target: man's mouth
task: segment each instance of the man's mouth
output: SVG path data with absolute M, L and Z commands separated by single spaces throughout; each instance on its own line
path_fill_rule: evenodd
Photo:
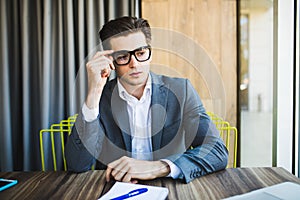
M 134 76 L 138 76 L 143 72 L 132 72 L 134 73 L 130 73 L 129 76 L 136 77 Z

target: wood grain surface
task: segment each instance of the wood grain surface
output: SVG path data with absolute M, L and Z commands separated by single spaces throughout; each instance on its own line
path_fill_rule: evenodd
M 0 172 L 0 177 L 9 179 L 13 179 L 18 180 L 18 184 L 4 191 L 0 192 L 0 200 L 21 199 L 42 199 L 40 200 L 49 199 L 97 199 L 100 195 L 105 185 L 105 176 L 104 171 L 90 171 L 83 173 L 75 174 L 77 173 L 71 173 L 60 171 L 62 172 Z
M 237 106 L 237 34 L 237 0 L 169 0 L 142 0 L 142 17 L 148 20 L 152 28 L 161 28 L 170 32 L 167 38 L 154 34 L 153 39 L 153 43 L 159 43 L 160 48 L 163 43 L 168 43 L 170 48 L 160 49 L 154 48 L 152 63 L 156 63 L 150 68 L 156 73 L 179 77 L 188 78 L 191 82 L 199 94 L 207 110 L 213 112 L 228 121 L 232 126 L 236 126 Z M 188 46 L 185 39 L 178 41 L 175 32 L 178 32 L 193 40 L 199 47 L 203 48 L 206 54 L 198 54 L 194 46 Z M 225 95 L 225 100 L 217 96 L 212 95 L 215 90 L 216 81 L 221 78 L 223 83 Z M 175 45 L 179 48 L 185 49 L 189 56 L 188 61 L 186 56 L 175 54 L 167 50 L 174 49 L 169 45 Z M 211 58 L 213 65 L 205 61 L 207 56 Z M 195 53 L 194 59 L 198 62 L 190 62 L 194 60 L 189 58 Z M 217 74 L 213 72 L 215 67 Z M 160 41 L 163 37 L 165 41 Z M 211 81 L 215 85 L 210 85 Z
M 300 179 L 282 168 L 227 168 L 227 169 L 198 178 L 187 184 L 183 183 L 182 181 L 165 178 L 149 181 L 141 181 L 140 184 L 165 187 L 169 189 L 168 199 L 173 200 L 212 199 L 220 199 L 244 193 L 283 182 L 290 181 L 300 184 Z M 104 173 L 106 171 L 98 170 L 78 174 L 67 172 L 0 172 L 0 178 L 14 179 L 19 180 L 18 184 L 4 191 L 0 192 L 0 200 L 21 199 L 78 199 L 97 199 L 104 194 L 113 186 L 113 182 L 106 183 Z

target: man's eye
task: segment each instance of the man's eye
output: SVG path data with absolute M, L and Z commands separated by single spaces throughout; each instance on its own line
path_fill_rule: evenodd
M 142 50 L 135 53 L 137 54 L 135 55 L 139 56 L 143 56 L 146 52 L 145 50 Z
M 127 60 L 128 59 L 128 55 L 121 55 L 117 56 L 116 60 L 122 61 L 123 60 Z

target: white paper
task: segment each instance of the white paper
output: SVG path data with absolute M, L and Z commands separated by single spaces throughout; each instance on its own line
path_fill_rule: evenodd
M 101 200 L 106 200 L 120 196 L 128 193 L 133 190 L 141 188 L 147 188 L 148 190 L 147 192 L 128 198 L 131 200 L 164 200 L 168 196 L 168 192 L 169 192 L 168 188 L 162 187 L 143 185 L 139 184 L 135 184 L 120 182 L 116 182 L 113 186 L 105 195 L 98 199 Z

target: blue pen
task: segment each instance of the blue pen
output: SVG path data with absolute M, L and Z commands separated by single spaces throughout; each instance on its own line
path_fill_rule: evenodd
M 146 188 L 141 188 L 133 190 L 126 194 L 116 197 L 110 200 L 120 200 L 129 198 L 135 196 L 139 195 L 148 191 L 148 189 Z

